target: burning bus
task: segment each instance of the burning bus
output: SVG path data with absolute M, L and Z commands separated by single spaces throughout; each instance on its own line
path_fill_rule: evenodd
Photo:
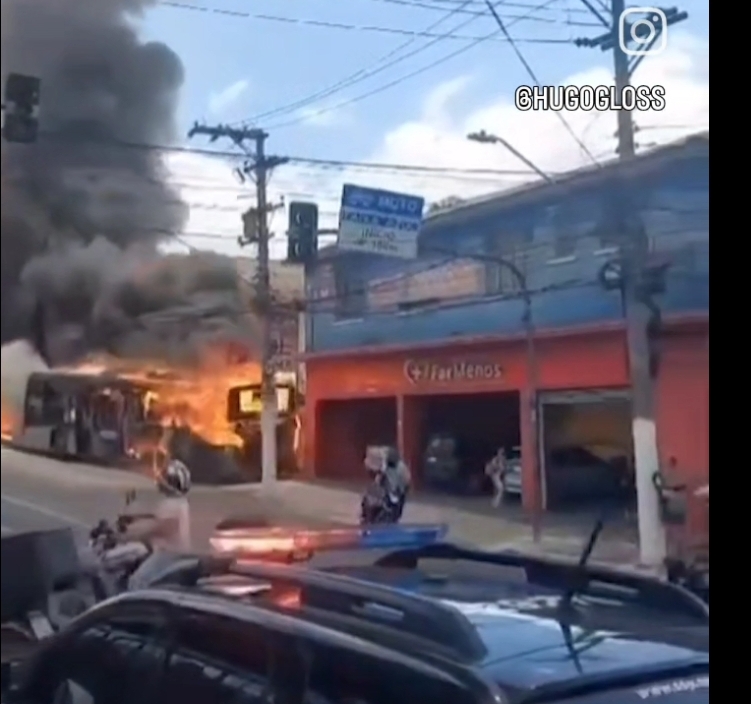
M 216 367 L 185 370 L 140 370 L 121 364 L 106 363 L 32 373 L 27 380 L 22 417 L 4 437 L 18 448 L 94 463 L 126 463 L 151 468 L 162 451 L 184 459 L 191 467 L 195 481 L 202 483 L 229 483 L 258 480 L 261 472 L 260 420 L 260 368 L 253 362 L 217 371 Z M 279 476 L 292 476 L 297 470 L 297 453 L 301 433 L 299 415 L 301 400 L 294 374 L 278 375 L 276 388 L 279 419 L 277 430 Z

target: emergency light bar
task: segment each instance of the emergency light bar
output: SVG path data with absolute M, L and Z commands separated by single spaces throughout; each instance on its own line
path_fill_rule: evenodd
M 308 559 L 318 552 L 330 550 L 389 549 L 418 549 L 439 542 L 448 532 L 448 526 L 437 524 L 420 525 L 398 525 L 318 530 L 302 530 L 286 528 L 243 528 L 217 531 L 210 539 L 211 546 L 217 553 L 234 556 L 240 559 L 282 559 L 291 561 Z

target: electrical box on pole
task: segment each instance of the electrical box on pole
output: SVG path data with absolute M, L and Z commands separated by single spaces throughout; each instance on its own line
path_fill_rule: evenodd
M 9 143 L 33 143 L 37 141 L 38 135 L 38 114 L 40 102 L 41 80 L 37 77 L 12 73 L 7 76 L 4 88 L 3 102 L 4 114 L 3 136 Z
M 317 204 L 302 202 L 291 202 L 289 208 L 288 242 L 287 257 L 290 262 L 304 264 L 310 263 L 316 257 L 318 246 L 318 227 L 319 213 Z

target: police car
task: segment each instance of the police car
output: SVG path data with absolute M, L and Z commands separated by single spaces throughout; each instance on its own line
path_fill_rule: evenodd
M 519 554 L 484 552 L 447 543 L 442 526 L 396 526 L 325 531 L 298 531 L 234 526 L 219 530 L 211 541 L 217 554 L 208 558 L 186 558 L 150 590 L 122 595 L 97 606 L 47 642 L 32 659 L 13 670 L 4 686 L 6 701 L 39 704 L 59 702 L 109 704 L 539 704 L 627 704 L 651 700 L 674 704 L 704 704 L 709 698 L 708 605 L 681 588 L 644 576 Z

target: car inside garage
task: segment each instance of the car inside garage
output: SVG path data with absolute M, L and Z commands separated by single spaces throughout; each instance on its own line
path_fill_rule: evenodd
M 550 511 L 572 511 L 610 506 L 626 507 L 635 500 L 633 449 L 630 396 L 626 390 L 594 390 L 548 393 L 541 398 L 541 451 L 546 509 Z
M 421 477 L 426 488 L 458 494 L 478 494 L 490 491 L 489 483 L 484 474 L 484 466 L 502 446 L 509 453 L 517 451 L 520 444 L 520 404 L 518 392 L 487 392 L 471 394 L 459 393 L 440 395 L 427 395 L 420 398 L 423 423 L 421 437 L 422 458 Z

